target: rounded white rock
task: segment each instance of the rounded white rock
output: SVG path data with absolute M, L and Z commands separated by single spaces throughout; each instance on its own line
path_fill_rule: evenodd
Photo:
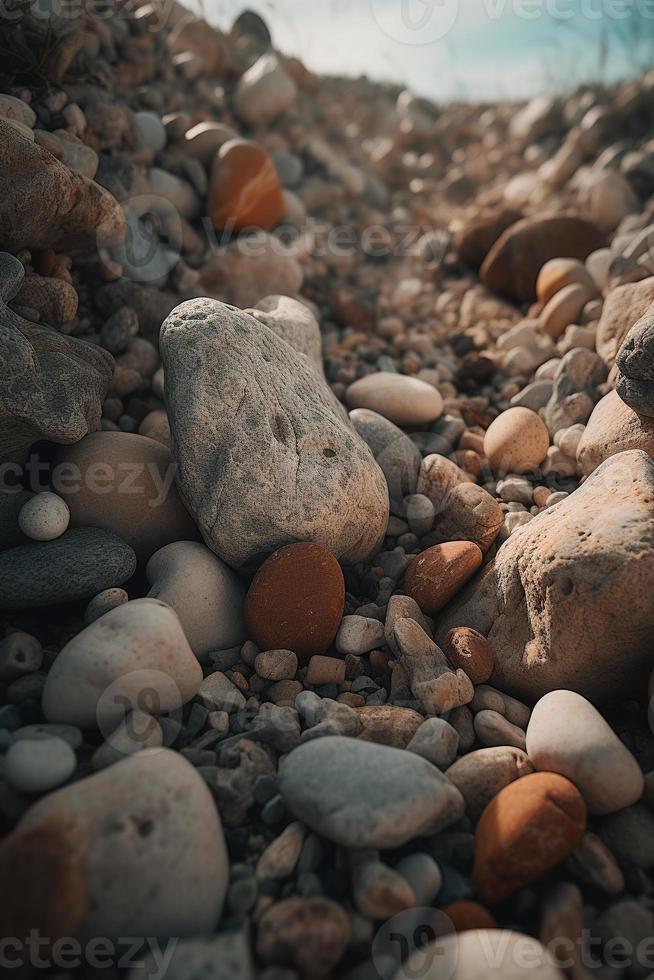
M 32 794 L 44 793 L 64 783 L 73 773 L 76 767 L 76 755 L 69 743 L 62 738 L 56 737 L 22 738 L 11 745 L 5 756 L 4 777 L 13 788 L 21 792 Z
M 18 521 L 21 531 L 30 539 L 40 541 L 49 541 L 58 538 L 67 530 L 70 519 L 70 511 L 65 501 L 56 494 L 48 491 L 36 494 L 25 503 L 19 512 Z

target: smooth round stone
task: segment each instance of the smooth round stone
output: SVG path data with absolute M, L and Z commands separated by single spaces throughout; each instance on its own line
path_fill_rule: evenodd
M 550 442 L 547 427 L 537 414 L 525 407 L 513 407 L 500 414 L 491 424 L 487 430 L 484 439 L 484 452 L 495 472 L 505 474 L 511 472 L 520 473 L 527 472 L 537 467 L 546 457 Z
M 2 552 L 3 573 L 0 583 L 0 608 L 28 608 L 70 602 L 90 597 L 111 586 L 120 585 L 132 576 L 136 568 L 136 559 L 133 549 L 114 533 L 95 527 L 71 528 L 60 537 L 51 542 L 31 542 Z
M 593 292 L 587 286 L 577 283 L 571 283 L 556 293 L 545 306 L 540 315 L 540 322 L 543 329 L 550 337 L 557 339 L 563 334 L 567 327 L 578 322 L 584 307 L 589 300 L 593 298 Z
M 64 783 L 73 773 L 76 767 L 76 757 L 74 751 L 65 739 L 55 737 L 47 738 L 22 738 L 10 747 L 5 757 L 4 777 L 13 788 L 26 793 L 44 793 Z
M 563 980 L 563 975 L 552 961 L 552 954 L 537 939 L 517 932 L 492 928 L 475 929 L 448 935 L 437 939 L 434 943 L 415 951 L 395 976 L 394 980 L 404 980 L 408 977 L 418 977 L 422 980 L 482 980 L 495 975 L 499 980 L 523 980 L 528 977 L 532 980 Z
M 443 399 L 439 392 L 429 384 L 416 378 L 390 372 L 376 372 L 358 380 L 349 386 L 346 392 L 346 402 L 353 408 L 362 408 L 374 411 L 400 426 L 430 424 L 440 417 L 443 409 Z
M 97 727 L 107 734 L 124 719 L 126 713 L 138 707 L 156 713 L 177 710 L 196 694 L 202 682 L 202 670 L 187 641 L 178 618 L 172 609 L 155 599 L 145 598 L 126 603 L 110 611 L 73 637 L 58 654 L 47 676 L 42 705 L 44 715 L 49 721 L 76 725 L 83 729 Z
M 569 690 L 558 690 L 547 694 L 539 700 L 533 710 L 527 730 L 527 752 L 536 770 L 556 772 L 572 781 L 581 792 L 591 813 L 608 814 L 632 805 L 642 796 L 644 784 L 642 772 L 636 760 L 592 704 L 581 695 Z
M 586 806 L 577 788 L 567 779 L 555 773 L 536 772 L 510 783 L 494 797 L 481 816 L 475 833 L 475 854 L 472 878 L 474 890 L 482 901 L 492 904 L 503 900 L 558 865 L 575 850 L 582 838 L 586 825 Z
M 205 121 L 192 127 L 185 133 L 181 148 L 188 156 L 200 160 L 205 166 L 209 166 L 219 148 L 226 143 L 236 137 L 236 131 L 225 124 L 211 121 Z
M 476 631 L 467 627 L 455 627 L 448 632 L 443 649 L 450 665 L 454 670 L 463 669 L 474 685 L 485 684 L 491 677 L 494 665 L 494 657 L 492 649 L 486 638 Z
M 148 562 L 146 574 L 151 586 L 148 595 L 169 605 L 177 614 L 193 652 L 200 660 L 212 651 L 239 646 L 248 638 L 243 616 L 245 589 L 237 575 L 203 544 L 192 541 L 176 541 L 157 551 Z
M 180 498 L 175 483 L 175 469 L 168 449 L 156 441 L 133 433 L 103 431 L 90 434 L 74 445 L 63 447 L 56 457 L 55 473 L 59 474 L 59 492 L 69 506 L 72 526 L 102 528 L 117 534 L 134 549 L 139 560 L 147 560 L 158 549 L 173 541 L 198 539 L 198 531 Z M 121 584 L 122 580 L 106 583 L 110 585 Z
M 432 616 L 445 606 L 477 570 L 483 559 L 482 552 L 475 543 L 464 541 L 455 541 L 430 547 L 417 556 L 408 567 L 405 577 L 405 592 L 418 603 L 423 613 Z
M 546 304 L 551 300 L 554 295 L 569 285 L 578 284 L 586 287 L 592 295 L 596 295 L 598 290 L 594 280 L 585 264 L 574 259 L 564 258 L 556 258 L 548 261 L 542 266 L 537 278 L 536 287 L 537 298 L 541 303 Z
M 461 818 L 464 806 L 460 793 L 436 768 L 420 756 L 387 746 L 340 736 L 314 739 L 294 749 L 287 757 L 280 770 L 279 788 L 288 809 L 313 830 L 333 842 L 349 848 L 395 848 L 417 837 L 433 835 Z
M 533 772 L 534 768 L 525 752 L 515 747 L 501 746 L 480 749 L 466 754 L 453 763 L 446 772 L 447 777 L 461 792 L 465 801 L 467 814 L 472 820 L 476 820 L 495 796 L 507 785 Z
M 333 975 L 333 969 L 344 954 L 351 939 L 352 929 L 350 918 L 344 908 L 338 903 L 322 896 L 308 897 L 293 896 L 275 903 L 263 913 L 258 924 L 256 946 L 258 957 L 264 964 L 287 965 L 297 968 L 289 975 L 320 979 Z M 287 971 L 278 970 L 282 978 Z
M 67 505 L 62 498 L 52 492 L 43 492 L 36 495 L 26 502 L 21 509 L 18 516 L 18 521 L 21 531 L 30 539 L 40 541 L 49 541 L 60 537 L 68 528 L 70 513 Z
M 246 227 L 271 228 L 281 220 L 284 214 L 284 203 L 280 181 L 272 160 L 263 148 L 250 141 L 234 139 L 221 146 L 214 159 L 209 190 L 208 212 L 214 227 L 241 230 Z
M 98 936 L 114 938 L 131 935 L 169 937 L 212 933 L 218 923 L 229 878 L 228 862 L 219 814 L 206 782 L 180 754 L 166 749 L 150 749 L 136 754 L 92 776 L 48 795 L 29 809 L 19 825 L 17 833 L 37 832 L 58 823 L 69 828 L 68 859 L 77 864 L 85 894 L 82 918 L 73 934 L 83 942 Z M 16 882 L 8 882 L 11 891 L 20 887 L 20 868 L 15 868 Z M 42 897 L 37 893 L 31 897 L 38 910 Z M 3 845 L 11 847 L 13 834 Z
M 166 129 L 160 118 L 155 113 L 144 111 L 134 113 L 134 119 L 138 132 L 141 143 L 150 150 L 153 155 L 157 154 L 165 147 L 167 140 L 167 134 Z
M 271 650 L 259 653 L 255 659 L 254 665 L 256 673 L 262 678 L 270 681 L 291 680 L 295 677 L 298 667 L 297 656 L 290 650 Z
M 13 734 L 15 740 L 24 739 L 50 739 L 54 738 L 63 740 L 69 744 L 72 749 L 77 749 L 83 744 L 83 735 L 79 728 L 71 725 L 51 723 L 43 723 L 25 726 L 15 731 Z
M 345 585 L 342 571 L 335 557 L 321 545 L 306 542 L 288 545 L 273 553 L 259 568 L 247 593 L 245 605 L 245 619 L 250 636 L 261 650 L 284 649 L 294 651 L 301 665 L 306 664 L 312 655 L 325 653 L 335 638 L 342 618 L 345 598 Z

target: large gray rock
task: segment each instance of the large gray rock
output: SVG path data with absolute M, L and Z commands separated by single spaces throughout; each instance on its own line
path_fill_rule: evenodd
M 31 445 L 41 439 L 67 444 L 75 442 L 100 426 L 101 407 L 112 377 L 113 359 L 109 353 L 100 347 L 61 334 L 50 327 L 28 321 L 19 316 L 6 305 L 18 292 L 24 276 L 23 266 L 15 257 L 6 253 L 0 253 L 0 364 L 2 368 L 2 385 L 0 389 L 0 462 L 24 463 Z
M 495 669 L 491 683 L 522 698 L 537 699 L 552 689 L 572 689 L 597 702 L 641 689 L 651 665 L 651 637 L 654 624 L 651 584 L 654 573 L 654 462 L 643 451 L 622 452 L 605 461 L 577 491 L 515 532 L 499 550 L 494 560 L 469 584 L 438 623 L 437 640 L 442 640 L 451 627 L 465 625 L 486 635 L 496 654 Z
M 342 846 L 353 848 L 395 848 L 419 836 L 434 834 L 462 817 L 464 809 L 463 796 L 434 766 L 416 754 L 374 743 L 338 736 L 331 736 L 310 741 L 292 751 L 280 769 L 279 788 L 287 806 L 293 814 L 317 833 Z
M 160 344 L 165 370 L 166 394 L 180 494 L 210 547 L 233 567 L 252 571 L 275 549 L 295 541 L 319 542 L 347 563 L 362 560 L 374 553 L 384 536 L 388 517 L 388 495 L 384 477 L 368 448 L 352 428 L 343 409 L 308 358 L 247 313 L 210 299 L 196 299 L 179 305 L 162 325 Z
M 100 935 L 114 940 L 127 936 L 166 938 L 210 934 L 218 923 L 229 878 L 228 861 L 219 813 L 204 780 L 180 754 L 164 749 L 150 749 L 136 754 L 92 776 L 50 794 L 27 811 L 16 832 L 42 827 L 44 834 L 59 823 L 68 828 L 71 845 L 70 860 L 77 864 L 85 890 L 85 911 L 76 936 L 82 943 Z
M 99 528 L 73 528 L 53 541 L 29 541 L 1 553 L 2 574 L 0 578 L 0 608 L 22 609 L 69 602 L 92 597 L 107 588 L 120 585 L 132 576 L 136 568 L 136 557 L 133 549 L 115 534 Z

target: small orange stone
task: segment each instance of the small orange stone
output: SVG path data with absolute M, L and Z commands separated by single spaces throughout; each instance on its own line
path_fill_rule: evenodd
M 469 900 L 459 900 L 442 907 L 441 912 L 448 917 L 457 933 L 480 929 L 497 929 L 497 923 L 491 914 L 484 906 L 477 902 Z
M 208 204 L 211 221 L 216 228 L 226 228 L 237 231 L 250 226 L 268 230 L 282 219 L 285 209 L 281 185 L 274 163 L 263 148 L 252 142 L 234 138 L 221 146 L 214 158 L 211 175 Z
M 475 836 L 475 853 L 472 880 L 475 891 L 482 900 L 491 904 L 500 902 L 556 866 L 572 853 L 580 843 L 586 827 L 586 806 L 577 788 L 565 777 L 549 772 L 536 772 L 521 778 L 503 788 L 486 807 L 478 823 Z
M 492 649 L 486 638 L 475 630 L 467 627 L 454 627 L 447 634 L 443 648 L 449 663 L 453 669 L 463 669 L 474 685 L 484 684 L 490 679 L 494 666 L 494 657 Z
M 345 598 L 345 584 L 342 571 L 336 558 L 325 548 L 318 544 L 303 542 L 285 546 L 272 554 L 259 568 L 249 588 L 245 603 L 245 614 L 249 635 L 261 650 L 282 649 L 292 650 L 297 656 L 300 665 L 305 665 L 311 656 L 324 654 L 334 640 L 342 618 Z
M 433 546 L 425 550 L 412 561 L 405 575 L 405 592 L 416 601 L 423 612 L 430 616 L 435 614 L 447 604 L 480 566 L 483 558 L 480 548 L 471 541 L 455 541 Z

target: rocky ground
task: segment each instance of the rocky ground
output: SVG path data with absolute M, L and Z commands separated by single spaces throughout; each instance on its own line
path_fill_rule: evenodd
M 389 85 L 315 77 L 298 60 L 275 53 L 264 21 L 245 12 L 226 36 L 176 6 L 121 5 L 43 19 L 19 2 L 6 8 L 0 65 L 0 613 L 0 956 L 10 975 L 173 980 L 471 980 L 483 976 L 619 980 L 654 975 L 654 746 L 647 705 L 652 654 L 654 557 L 654 140 L 654 76 L 521 104 L 433 106 Z

